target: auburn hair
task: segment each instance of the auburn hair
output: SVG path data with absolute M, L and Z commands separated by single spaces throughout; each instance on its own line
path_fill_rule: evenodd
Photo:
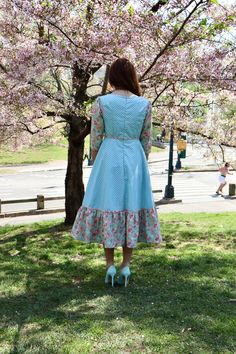
M 109 81 L 110 85 L 117 89 L 126 90 L 127 90 L 138 96 L 141 96 L 141 92 L 140 87 L 137 76 L 136 71 L 133 65 L 128 59 L 124 58 L 119 58 L 112 63 L 109 72 Z

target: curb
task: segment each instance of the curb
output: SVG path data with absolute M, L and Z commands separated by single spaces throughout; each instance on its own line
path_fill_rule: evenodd
M 56 208 L 58 209 L 53 209 L 35 210 L 24 211 L 14 212 L 2 213 L 0 214 L 0 218 L 16 217 L 21 216 L 41 215 L 43 214 L 58 213 L 63 212 L 66 210 L 63 208 Z
M 216 169 L 190 169 L 186 170 L 174 170 L 174 173 L 181 173 L 196 172 L 217 172 L 220 170 Z
M 166 159 L 152 160 L 148 161 L 148 165 L 151 164 L 157 163 L 160 162 L 165 162 L 170 160 L 168 159 L 164 158 Z
M 178 170 L 174 170 L 174 173 L 183 173 L 187 172 L 185 173 L 190 172 L 219 172 L 219 169 L 213 168 L 211 169 L 193 169 L 183 170 L 185 169 Z M 233 172 L 235 172 L 235 170 L 230 170 Z
M 224 196 L 224 199 L 231 200 L 235 200 L 236 198 L 236 194 L 235 196 L 231 196 L 227 195 L 229 196 Z
M 181 199 L 169 198 L 171 199 L 167 198 L 163 198 L 157 201 L 153 201 L 155 202 L 155 205 L 173 204 L 182 203 L 182 200 Z

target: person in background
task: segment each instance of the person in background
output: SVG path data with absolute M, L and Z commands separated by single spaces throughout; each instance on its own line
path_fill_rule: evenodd
M 133 251 L 138 242 L 152 243 L 157 244 L 161 241 L 159 222 L 153 198 L 147 161 L 152 142 L 151 131 L 151 103 L 141 96 L 135 68 L 131 62 L 125 58 L 119 58 L 111 66 L 109 74 L 109 82 L 113 89 L 112 93 L 99 97 L 94 104 L 92 111 L 91 139 L 92 157 L 94 163 L 82 205 L 78 211 L 72 230 L 72 234 L 74 238 L 87 243 L 95 242 L 103 245 L 105 254 L 106 266 L 105 283 L 115 284 L 116 270 L 114 259 L 114 249 L 120 245 L 123 249 L 123 259 L 117 284 L 127 286 L 131 275 L 130 264 Z
M 83 161 L 87 160 L 85 159 L 89 160 L 89 157 L 88 152 L 89 151 L 85 150 L 85 155 L 84 153 Z
M 220 184 L 216 192 L 216 194 L 221 195 L 219 194 L 223 193 L 223 189 L 227 183 L 226 180 L 227 173 L 228 175 L 232 175 L 234 173 L 230 173 L 229 170 L 230 165 L 227 161 L 225 164 L 225 165 L 220 168 L 219 171 L 220 172 L 219 179 Z
M 166 131 L 164 126 L 162 129 L 161 136 L 161 140 L 160 138 L 161 142 L 165 142 L 164 141 L 166 135 Z

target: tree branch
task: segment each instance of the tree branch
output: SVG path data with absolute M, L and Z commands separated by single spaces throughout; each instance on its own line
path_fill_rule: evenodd
M 50 24 L 50 25 L 54 27 L 60 32 L 68 39 L 70 43 L 74 45 L 76 48 L 83 49 L 87 49 L 87 47 L 81 47 L 77 44 L 75 42 L 69 35 L 56 24 L 49 20 L 46 21 Z M 98 54 L 105 55 L 110 55 L 110 53 L 103 52 L 92 48 L 90 50 Z
M 158 12 L 158 11 L 162 6 L 167 4 L 169 0 L 159 0 L 157 3 L 152 6 L 151 11 L 155 13 Z
M 172 20 L 176 17 L 177 17 L 188 8 L 191 4 L 195 2 L 197 0 L 191 0 L 186 6 L 181 9 L 169 19 Z
M 64 103 L 62 99 L 56 98 L 49 92 L 43 87 L 33 81 L 31 81 L 28 83 L 34 86 L 34 87 L 38 89 L 47 97 L 53 100 L 58 102 L 63 105 Z
M 157 61 L 164 53 L 169 47 L 174 40 L 176 39 L 183 29 L 187 23 L 194 13 L 202 3 L 203 1 L 204 0 L 200 0 L 189 14 L 185 19 L 182 24 L 179 28 L 173 35 L 162 49 L 156 56 L 152 63 L 140 78 L 139 82 L 140 80 L 141 82 L 144 78 L 150 71 L 153 68 Z
M 42 130 L 45 130 L 50 128 L 54 126 L 55 124 L 56 123 L 43 127 L 44 128 L 39 128 L 36 126 L 38 129 L 39 130 L 34 131 L 29 128 L 29 126 L 24 122 L 20 121 L 18 122 L 24 126 L 26 131 L 32 135 L 34 135 L 38 133 Z
M 153 99 L 152 105 L 154 105 L 154 104 L 157 100 L 164 92 L 165 91 L 173 84 L 171 83 L 168 84 L 162 89 L 160 93 L 159 92 L 154 100 Z
M 0 67 L 7 75 L 8 72 L 4 65 L 1 63 L 0 62 Z
M 72 69 L 73 68 L 69 65 L 57 64 L 53 65 L 48 67 L 51 68 L 56 67 L 56 68 L 60 67 Z
M 200 136 L 209 140 L 214 140 L 215 138 L 215 137 L 211 135 L 207 135 L 206 133 L 202 133 L 202 132 L 196 129 L 197 130 L 186 128 L 188 129 L 184 129 L 177 126 L 175 129 L 180 132 L 185 132 L 191 134 Z M 220 144 L 224 146 L 231 147 L 236 147 L 236 142 L 234 139 L 234 143 L 232 140 L 232 143 L 227 140 L 219 139 L 218 140 L 218 144 Z
M 47 20 L 47 21 L 50 25 L 54 27 L 66 37 L 69 41 L 71 43 L 77 48 L 79 48 L 79 46 L 68 36 L 66 32 L 61 29 L 58 25 L 49 20 Z
M 108 84 L 109 74 L 110 66 L 108 65 L 106 65 L 106 69 L 104 79 L 102 89 L 102 93 L 100 94 L 105 95 L 106 93 Z

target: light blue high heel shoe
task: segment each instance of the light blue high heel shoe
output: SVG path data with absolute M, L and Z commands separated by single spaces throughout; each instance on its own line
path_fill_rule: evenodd
M 114 280 L 116 273 L 116 269 L 114 265 L 112 265 L 108 267 L 105 278 L 105 283 L 107 284 L 109 281 L 109 277 L 111 277 L 111 284 L 113 288 L 114 286 Z
M 124 283 L 125 287 L 127 287 L 131 273 L 129 266 L 124 266 L 126 267 L 122 268 L 120 275 L 118 279 L 118 283 L 119 285 L 123 285 L 123 277 L 124 279 Z

